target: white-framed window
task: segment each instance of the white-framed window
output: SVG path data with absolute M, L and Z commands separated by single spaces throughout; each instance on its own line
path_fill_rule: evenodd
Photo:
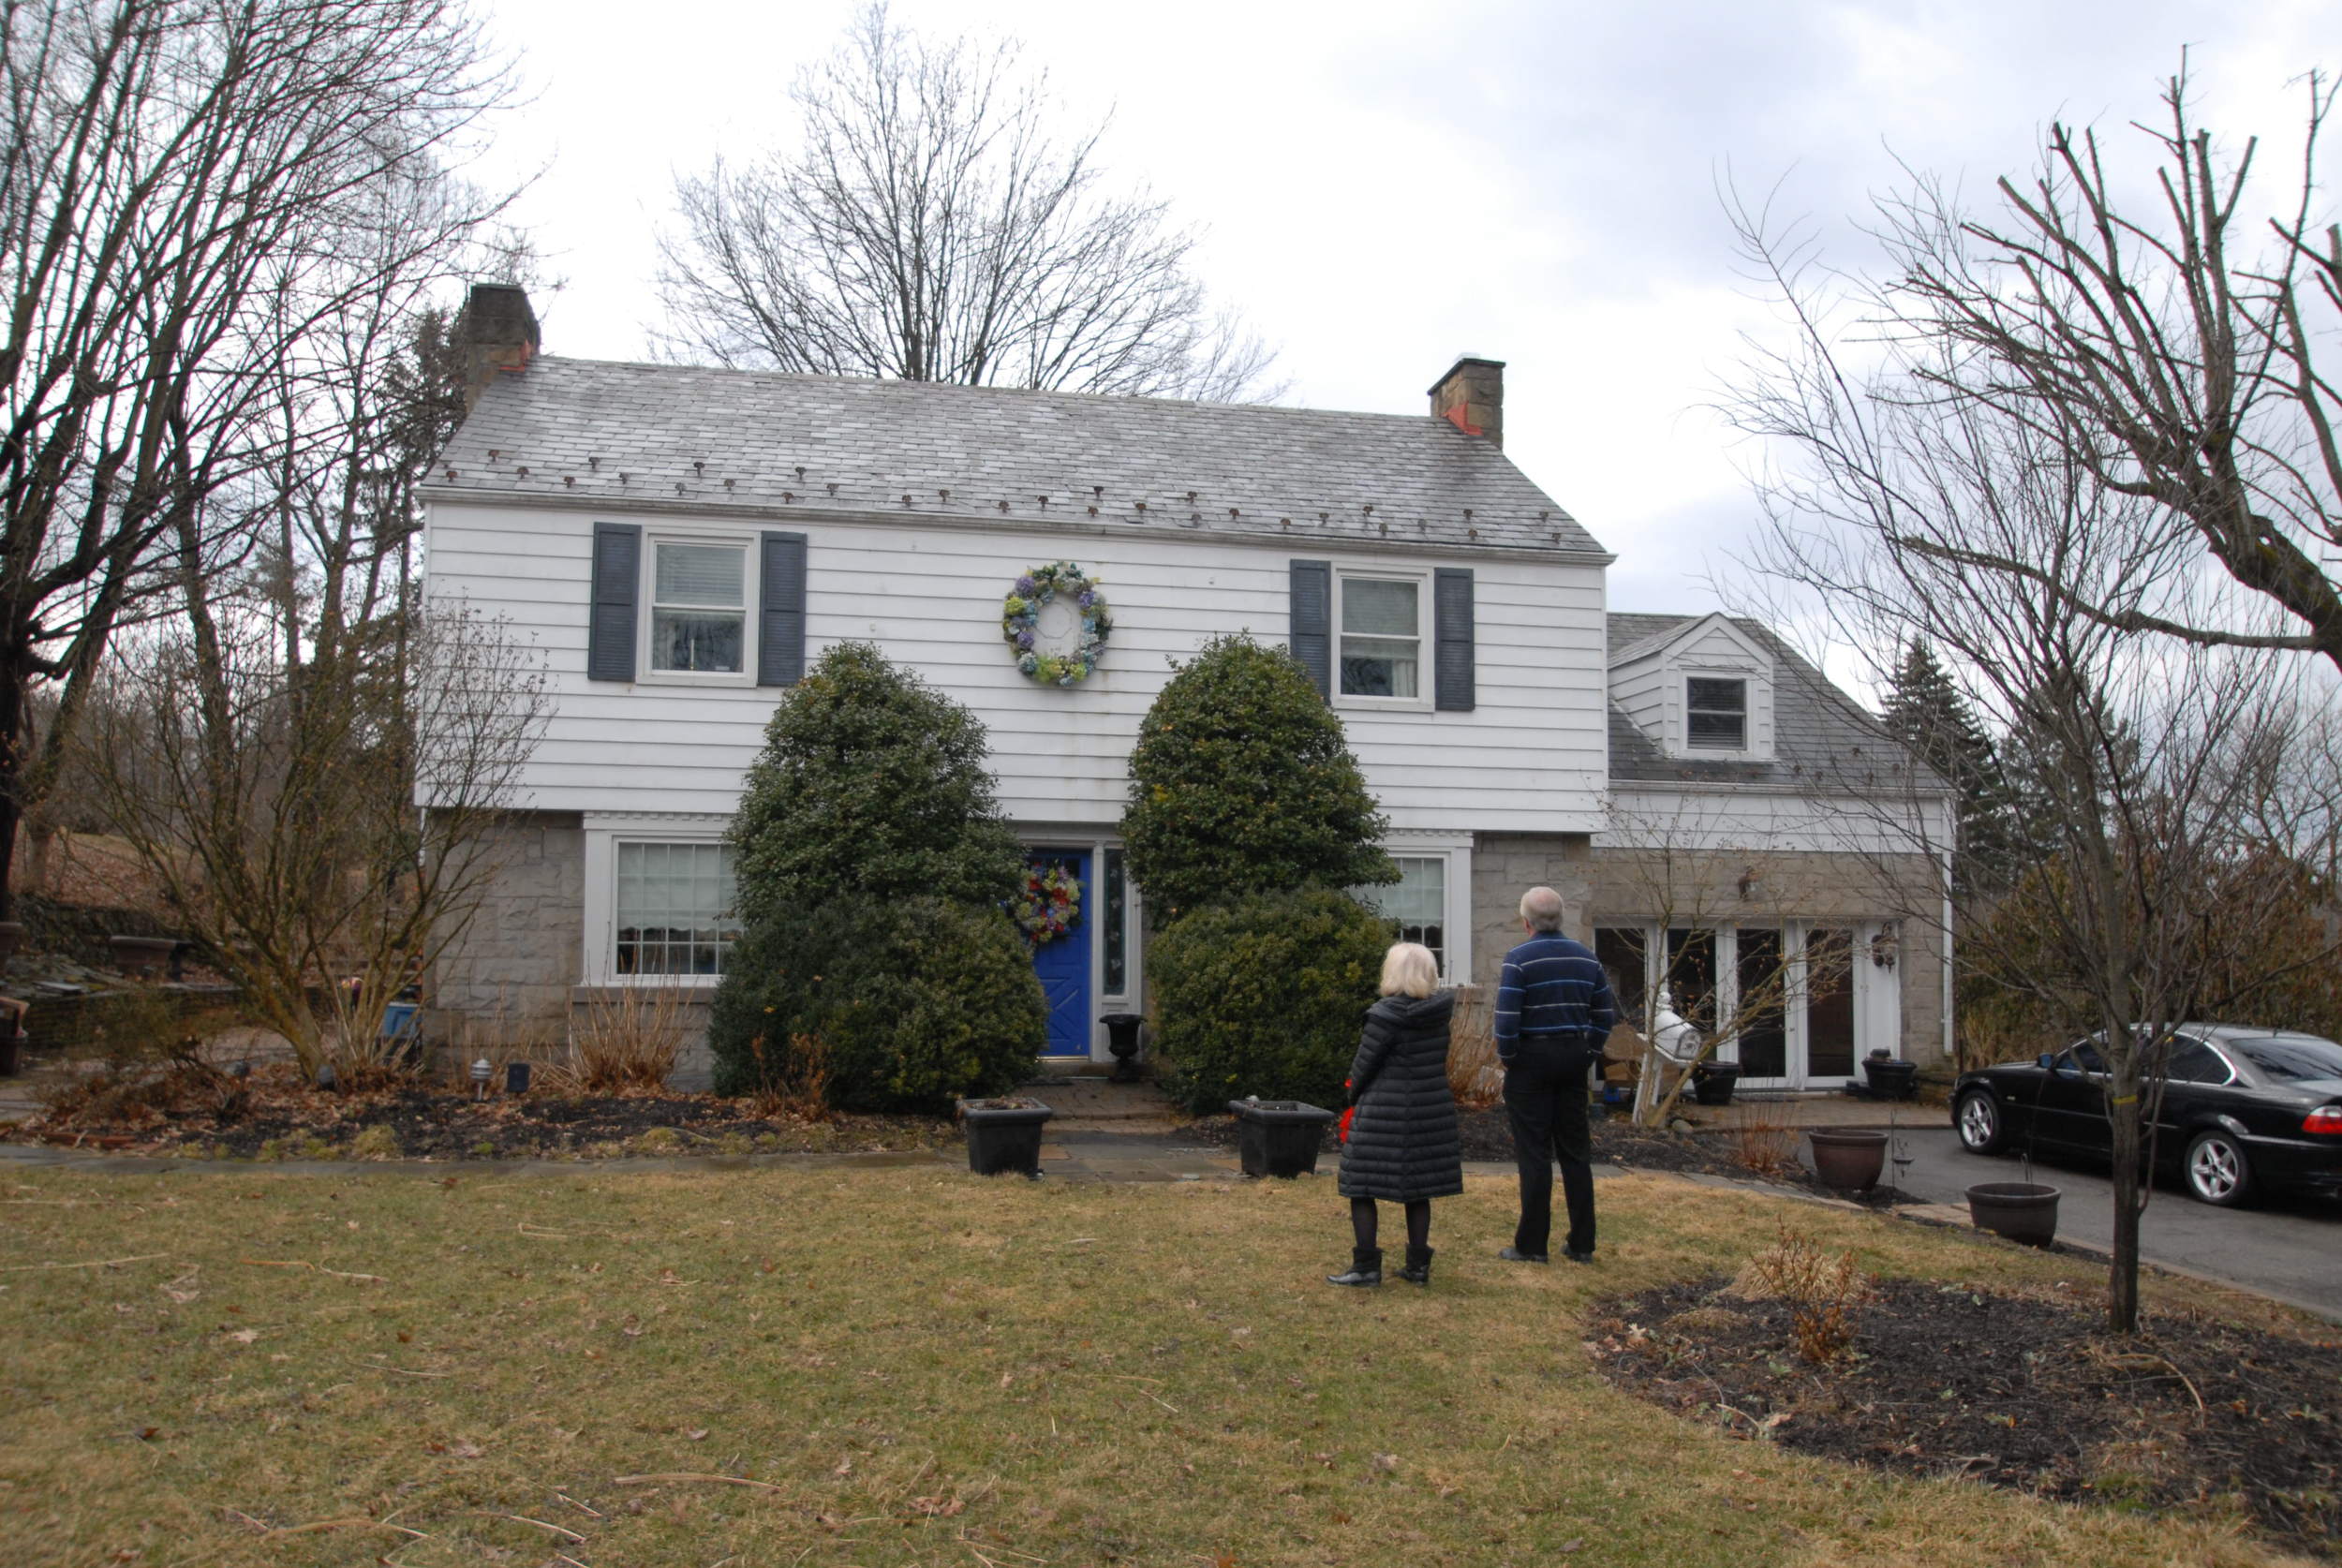
M 749 613 L 749 586 L 752 580 L 749 541 L 654 536 L 649 540 L 648 599 L 643 618 L 646 642 L 643 667 L 653 680 L 737 682 L 749 679 L 753 669 L 753 618 Z
M 734 849 L 729 843 L 702 841 L 659 842 L 620 839 L 614 844 L 612 975 L 620 978 L 668 976 L 719 977 L 742 929 L 737 913 Z
M 1427 624 L 1430 614 L 1429 578 L 1405 572 L 1336 572 L 1337 687 L 1341 700 L 1407 706 L 1428 706 L 1430 698 Z
M 1399 926 L 1397 940 L 1418 942 L 1432 951 L 1444 985 L 1471 981 L 1471 849 L 1469 840 L 1454 836 L 1401 831 L 1383 845 L 1401 873 L 1398 882 L 1351 888 L 1351 896 Z
M 1742 751 L 1748 750 L 1749 718 L 1748 682 L 1744 677 L 1686 675 L 1685 680 L 1686 745 L 1692 749 Z

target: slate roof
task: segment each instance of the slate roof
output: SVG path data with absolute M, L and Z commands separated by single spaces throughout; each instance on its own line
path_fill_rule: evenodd
M 1905 773 L 1913 760 L 1873 717 L 1759 621 L 1730 616 L 1733 625 L 1764 647 L 1773 659 L 1774 758 L 1768 762 L 1669 757 L 1614 703 L 1609 707 L 1610 777 L 1614 781 L 1681 782 L 1764 785 L 1806 789 L 1869 788 L 1890 783 L 1910 784 Z M 1612 658 L 1631 649 L 1646 653 L 1707 616 L 1611 613 L 1608 617 L 1608 647 Z M 1928 775 L 1919 787 L 1940 790 L 1940 783 Z
M 497 376 L 435 466 L 426 494 L 448 499 L 493 495 L 670 503 L 714 510 L 729 506 L 995 521 L 1004 517 L 1352 542 L 1600 554 L 1602 546 L 1490 443 L 1434 418 L 985 388 L 540 357 L 523 373 Z

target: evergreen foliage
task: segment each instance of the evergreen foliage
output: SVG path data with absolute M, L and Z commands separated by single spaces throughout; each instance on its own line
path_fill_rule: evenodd
M 1025 942 L 1001 910 L 929 898 L 846 897 L 769 913 L 743 934 L 712 1002 L 708 1037 L 718 1094 L 746 1094 L 782 1081 L 803 1081 L 793 1054 L 813 1042 L 824 1053 L 830 1101 L 854 1110 L 938 1109 L 958 1097 L 1002 1093 L 1023 1080 L 1045 1042 L 1046 1004 Z
M 1314 888 L 1260 893 L 1188 912 L 1158 938 L 1149 955 L 1160 1018 L 1155 1043 L 1166 1092 L 1193 1113 L 1214 1112 L 1231 1098 L 1295 1099 L 1338 1107 L 1365 1013 L 1375 999 L 1383 957 L 1394 937 L 1392 926 L 1342 891 Z
M 786 691 L 766 728 L 764 747 L 748 774 L 731 835 L 736 848 L 740 914 L 751 928 L 780 910 L 814 907 L 849 894 L 882 900 L 920 895 L 990 908 L 1010 896 L 1021 879 L 1022 851 L 999 809 L 986 762 L 986 730 L 972 712 L 893 664 L 871 643 L 845 642 L 823 653 L 802 682 Z
M 1978 721 L 1964 697 L 1926 642 L 1914 637 L 1890 681 L 1883 714 L 1885 728 L 1956 791 L 1958 848 L 1954 860 L 1954 880 L 1962 890 L 2006 887 L 2033 861 L 2023 812 L 1994 741 Z
M 1291 654 L 1239 634 L 1213 639 L 1175 674 L 1149 710 L 1130 759 L 1128 803 L 1120 823 L 1132 870 L 1159 923 L 1176 921 L 1193 910 L 1262 892 L 1385 883 L 1397 880 L 1397 868 L 1378 845 L 1386 825 L 1347 746 L 1342 727 Z

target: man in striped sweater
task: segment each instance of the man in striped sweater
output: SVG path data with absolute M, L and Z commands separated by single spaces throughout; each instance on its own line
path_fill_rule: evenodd
M 1496 1000 L 1493 1033 L 1505 1072 L 1504 1093 L 1516 1149 L 1520 1192 L 1520 1212 L 1514 1243 L 1499 1252 L 1508 1262 L 1548 1263 L 1553 1163 L 1559 1158 L 1569 1223 L 1564 1254 L 1571 1262 L 1587 1263 L 1595 1250 L 1595 1223 L 1587 1104 L 1589 1067 L 1598 1061 L 1617 1014 L 1605 972 L 1590 949 L 1562 935 L 1564 901 L 1552 888 L 1539 885 L 1523 895 L 1519 910 L 1529 939 L 1505 954 Z

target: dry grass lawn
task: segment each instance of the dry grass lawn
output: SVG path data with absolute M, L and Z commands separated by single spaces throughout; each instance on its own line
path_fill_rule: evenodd
M 1491 1256 L 1510 1228 L 1509 1191 L 1489 1179 L 1438 1208 L 1435 1285 L 1340 1293 L 1318 1281 L 1345 1257 L 1344 1214 L 1328 1183 L 1083 1187 L 975 1178 L 939 1167 L 674 1175 L 92 1176 L 33 1171 L 0 1181 L 0 1560 L 13 1565 L 588 1564 L 808 1568 L 1371 1564 L 2244 1564 L 2276 1561 L 2227 1522 L 2068 1508 L 1960 1483 L 1891 1480 L 1717 1435 L 1617 1393 L 1591 1371 L 1578 1324 L 1592 1295 L 1737 1267 L 1786 1210 L 1820 1242 L 1857 1248 L 1866 1267 L 2042 1290 L 2099 1288 L 2078 1265 L 1882 1220 L 1644 1176 L 1604 1182 L 1605 1253 L 1597 1269 L 1507 1267 Z

